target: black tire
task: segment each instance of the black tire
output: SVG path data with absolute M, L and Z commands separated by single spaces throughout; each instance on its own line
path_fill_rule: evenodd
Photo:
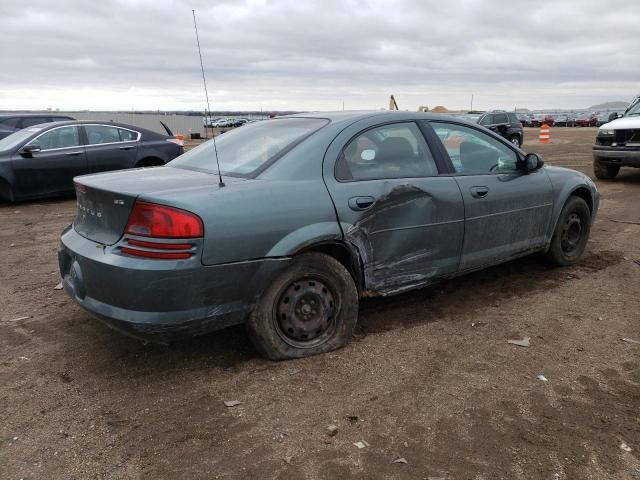
M 520 136 L 516 135 L 511 135 L 508 140 L 513 144 L 519 147 L 522 145 L 522 140 L 521 142 Z
M 594 159 L 593 164 L 593 168 L 596 178 L 601 179 L 614 179 L 619 172 L 620 168 L 619 166 L 611 165 L 604 165 L 598 161 L 599 160 Z
M 580 259 L 586 247 L 590 231 L 591 223 L 591 213 L 587 204 L 582 198 L 575 196 L 571 196 L 567 201 L 560 215 L 552 238 L 550 247 L 546 255 L 548 260 L 555 265 L 564 266 L 572 265 Z
M 150 158 L 146 158 L 139 161 L 136 165 L 136 167 L 147 167 L 162 166 L 166 164 L 161 160 L 162 159 L 152 157 Z
M 263 355 L 272 360 L 280 360 L 305 357 L 328 352 L 345 346 L 350 341 L 357 321 L 358 311 L 358 293 L 353 279 L 348 271 L 340 262 L 325 254 L 311 252 L 294 257 L 292 265 L 272 282 L 270 286 L 264 291 L 246 322 L 246 328 L 250 338 L 256 349 Z

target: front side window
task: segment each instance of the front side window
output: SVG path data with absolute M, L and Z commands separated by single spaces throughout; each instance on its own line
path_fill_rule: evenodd
M 268 164 L 295 144 L 327 124 L 328 120 L 320 118 L 277 118 L 247 125 L 217 136 L 215 144 L 210 140 L 171 161 L 168 166 L 189 169 L 210 173 L 218 173 L 214 144 L 217 149 L 217 154 L 222 174 L 234 176 L 247 176 Z
M 479 124 L 484 126 L 491 125 L 495 122 L 493 122 L 493 117 L 495 117 L 491 114 L 487 114 L 480 120 Z
M 85 129 L 87 136 L 89 145 L 121 142 L 118 128 L 112 126 L 94 125 L 85 125 Z
M 38 145 L 43 150 L 75 147 L 80 145 L 80 141 L 79 128 L 76 126 L 69 126 L 65 127 L 59 127 L 46 132 L 28 143 L 28 145 Z
M 437 167 L 425 139 L 416 124 L 412 122 L 386 125 L 368 130 L 351 140 L 343 150 L 336 166 L 336 179 L 343 181 L 421 177 L 438 175 Z
M 433 122 L 431 125 L 447 151 L 457 172 L 462 173 L 491 173 L 517 170 L 517 154 L 507 146 L 483 132 L 461 125 Z

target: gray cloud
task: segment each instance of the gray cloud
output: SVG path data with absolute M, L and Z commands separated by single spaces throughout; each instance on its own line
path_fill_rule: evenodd
M 191 9 L 196 8 L 212 104 L 212 108 L 338 109 L 343 100 L 347 108 L 377 108 L 385 105 L 389 94 L 394 92 L 402 108 L 414 109 L 418 105 L 466 106 L 472 92 L 479 108 L 524 106 L 580 108 L 601 100 L 626 99 L 639 92 L 638 69 L 640 58 L 636 40 L 640 5 L 637 1 L 492 1 L 450 0 L 446 2 L 386 1 L 241 1 L 193 2 L 130 0 L 95 2 L 72 0 L 18 2 L 4 0 L 0 28 L 0 108 L 156 108 L 161 109 L 202 108 L 204 104 Z

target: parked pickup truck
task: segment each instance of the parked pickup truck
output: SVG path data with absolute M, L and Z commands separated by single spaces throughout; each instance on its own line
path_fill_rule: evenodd
M 633 167 L 640 168 L 640 94 L 631 103 L 622 116 L 601 126 L 598 132 L 593 150 L 593 166 L 595 176 L 600 179 L 615 179 L 621 167 Z

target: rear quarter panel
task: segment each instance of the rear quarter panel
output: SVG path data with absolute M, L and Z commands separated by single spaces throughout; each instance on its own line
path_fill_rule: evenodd
M 175 144 L 164 140 L 144 140 L 144 137 L 140 142 L 137 151 L 137 155 L 136 162 L 148 158 L 160 158 L 165 164 L 178 156 L 179 147 Z
M 290 256 L 306 246 L 323 241 L 341 239 L 341 234 L 331 200 L 322 179 L 312 180 L 249 180 L 229 183 L 224 187 L 201 188 L 189 191 L 183 190 L 174 194 L 165 191 L 160 198 L 145 194 L 144 200 L 160 203 L 167 203 L 194 212 L 202 218 L 205 230 L 205 237 L 202 264 L 209 265 L 245 261 L 266 258 L 280 258 Z

